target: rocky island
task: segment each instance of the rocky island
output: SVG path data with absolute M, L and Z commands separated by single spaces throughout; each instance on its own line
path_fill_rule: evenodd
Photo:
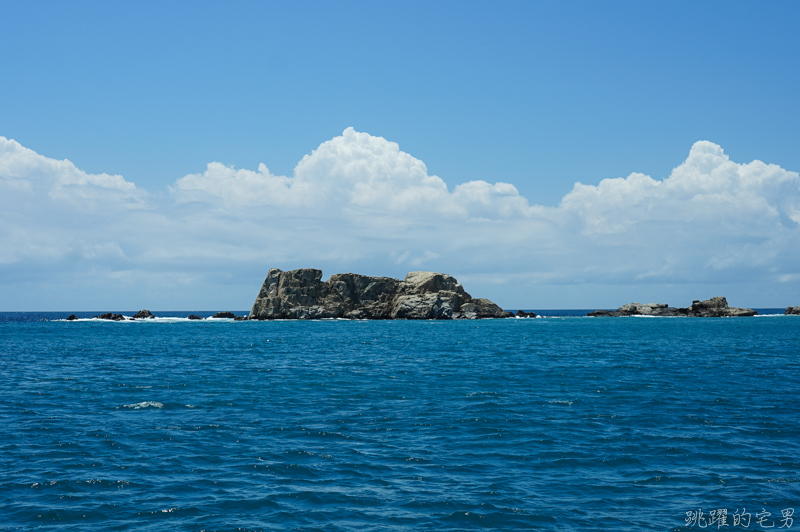
M 684 308 L 671 307 L 666 304 L 651 303 L 647 304 L 632 303 L 619 307 L 616 311 L 598 310 L 588 313 L 588 316 L 601 317 L 644 316 L 705 317 L 726 317 L 753 316 L 759 314 L 753 309 L 729 307 L 725 297 L 715 297 L 704 301 L 695 300 L 690 307 Z
M 322 281 L 322 271 L 315 269 L 299 269 L 285 272 L 279 269 L 270 269 L 249 315 L 249 319 L 265 320 L 270 319 L 309 319 L 332 318 L 367 319 L 461 319 L 504 318 L 514 316 L 489 300 L 470 296 L 453 276 L 431 272 L 410 272 L 403 281 L 387 277 L 374 277 L 350 273 L 334 274 L 326 282 Z
M 787 315 L 800 315 L 800 306 L 791 306 L 787 307 L 784 314 Z

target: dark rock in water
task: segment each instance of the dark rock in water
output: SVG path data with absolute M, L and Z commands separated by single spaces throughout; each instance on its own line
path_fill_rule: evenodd
M 70 316 L 66 318 L 66 321 L 71 321 L 76 320 L 78 319 L 76 315 L 72 314 Z
M 460 310 L 460 319 L 504 318 L 513 317 L 513 314 L 504 310 L 489 300 L 484 298 L 472 299 L 461 305 Z M 469 293 L 465 295 L 469 298 Z
M 587 315 L 593 317 L 619 317 L 625 315 L 620 312 L 608 310 L 596 310 L 587 314 Z
M 518 310 L 516 314 L 515 315 L 516 317 L 525 318 L 535 318 L 536 314 L 532 312 L 526 312 L 522 310 Z
M 501 318 L 513 316 L 487 299 L 473 299 L 451 275 L 429 272 L 410 272 L 403 281 L 386 277 L 373 277 L 349 273 L 332 275 L 327 282 L 321 282 L 322 271 L 314 269 L 301 269 L 285 272 L 278 269 L 271 269 L 256 299 L 249 316 L 250 319 L 309 319 L 332 318 L 369 319 L 454 319 Z
M 800 315 L 800 306 L 789 306 L 785 311 L 785 315 Z
M 236 321 L 247 321 L 249 318 L 246 316 L 235 316 L 234 319 Z
M 211 317 L 219 319 L 221 318 L 234 319 L 235 315 L 231 312 L 218 312 Z
M 108 313 L 104 313 L 93 317 L 95 318 L 103 320 L 119 321 L 123 321 L 125 320 L 124 316 L 120 314 Z
M 192 314 L 191 313 L 188 317 L 189 320 L 202 320 L 203 318 L 199 316 Z
M 135 314 L 132 318 L 135 319 L 153 319 L 156 317 L 148 310 L 141 310 Z
M 666 304 L 651 303 L 643 304 L 634 302 L 620 307 L 615 311 L 603 310 L 598 310 L 588 313 L 588 316 L 601 317 L 639 316 L 696 317 L 723 317 L 752 316 L 758 313 L 752 309 L 729 307 L 725 297 L 715 297 L 709 300 L 703 301 L 694 300 L 691 307 L 685 308 L 670 307 Z

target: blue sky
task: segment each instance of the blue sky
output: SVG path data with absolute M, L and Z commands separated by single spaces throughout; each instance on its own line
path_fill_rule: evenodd
M 619 253 L 620 243 L 591 238 L 591 247 L 570 248 L 586 228 L 570 233 L 546 214 L 517 211 L 561 228 L 552 234 L 541 227 L 491 226 L 509 240 L 488 234 L 471 241 L 455 227 L 429 221 L 418 238 L 413 231 L 368 235 L 354 230 L 355 220 L 306 203 L 304 210 L 264 199 L 263 209 L 284 220 L 323 220 L 315 230 L 351 234 L 353 253 L 274 253 L 258 236 L 249 244 L 231 236 L 253 231 L 299 231 L 297 224 L 279 226 L 266 214 L 245 216 L 231 197 L 181 197 L 180 178 L 208 173 L 209 162 L 256 172 L 262 162 L 272 176 L 295 176 L 299 161 L 350 128 L 369 137 L 351 137 L 384 153 L 371 139 L 381 138 L 422 163 L 453 192 L 458 185 L 480 182 L 511 184 L 528 205 L 556 209 L 577 182 L 588 186 L 639 172 L 663 181 L 686 160 L 696 141 L 711 141 L 736 165 L 760 160 L 790 173 L 800 171 L 798 3 L 484 2 L 202 3 L 1 2 L 0 135 L 49 160 L 68 160 L 85 175 L 118 175 L 144 193 L 136 210 L 149 212 L 142 238 L 97 228 L 131 210 L 107 195 L 94 198 L 109 209 L 58 210 L 52 190 L 22 210 L 23 200 L 5 194 L 16 215 L 44 218 L 41 228 L 16 224 L 7 205 L 0 279 L 6 293 L 1 310 L 161 308 L 248 308 L 268 268 L 317 266 L 329 274 L 344 270 L 400 276 L 410 269 L 438 269 L 459 275 L 468 290 L 513 308 L 605 307 L 641 298 L 683 305 L 713 295 L 737 296 L 752 306 L 800 304 L 800 279 L 786 248 L 798 242 L 793 203 L 777 207 L 778 197 L 795 197 L 792 178 L 775 178 L 788 188 L 776 196 L 743 186 L 740 193 L 774 207 L 751 211 L 760 220 L 774 212 L 783 225 L 735 240 L 724 226 L 698 240 L 660 241 L 681 231 L 677 225 L 645 237 L 642 229 L 665 219 L 628 221 L 640 238 L 620 237 L 631 249 Z M 185 223 L 205 211 L 220 234 L 194 235 L 176 256 L 157 251 L 177 248 L 155 228 Z M 663 264 L 604 278 L 592 265 L 612 270 L 614 255 L 658 257 Z M 487 215 L 458 203 L 463 219 L 511 223 L 505 206 Z M 424 217 L 401 204 L 375 216 L 390 216 L 395 228 Z M 718 262 L 697 259 L 711 242 L 723 242 L 732 256 Z M 323 175 L 329 167 L 312 162 L 320 175 L 303 174 L 310 187 L 325 178 L 353 184 L 352 174 Z M 566 278 L 550 271 L 555 257 L 581 256 Z M 73 241 L 68 252 L 44 241 L 51 227 L 75 227 L 55 241 Z M 56 280 L 70 287 L 57 302 L 47 296 Z M 491 252 L 499 264 L 472 259 L 500 239 Z M 645 210 L 653 213 L 671 203 L 659 196 Z M 776 270 L 754 258 L 759 253 L 783 265 Z M 96 250 L 120 248 L 114 260 Z M 744 245 L 750 258 L 731 259 Z M 630 200 L 619 208 L 642 207 L 641 200 Z M 462 244 L 445 249 L 440 242 L 457 240 Z M 350 195 L 337 206 L 355 205 Z

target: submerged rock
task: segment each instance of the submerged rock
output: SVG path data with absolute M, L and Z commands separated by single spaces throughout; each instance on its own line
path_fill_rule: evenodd
M 800 315 L 800 306 L 789 306 L 785 311 L 785 315 Z
M 536 314 L 532 312 L 526 312 L 522 310 L 518 310 L 515 316 L 521 318 L 535 318 Z
M 203 318 L 194 314 L 190 314 L 188 317 L 189 320 L 203 320 Z
M 108 313 L 104 313 L 93 317 L 102 320 L 121 321 L 126 320 L 122 314 Z
M 131 317 L 134 319 L 155 319 L 155 316 L 148 310 L 141 310 Z
M 619 307 L 616 311 L 604 310 L 598 310 L 588 313 L 588 316 L 599 317 L 644 316 L 668 316 L 703 317 L 724 317 L 753 316 L 758 314 L 753 309 L 729 307 L 725 297 L 715 297 L 704 301 L 695 300 L 690 307 L 684 308 L 671 307 L 666 304 L 654 303 L 643 304 L 635 302 Z
M 410 272 L 403 281 L 386 277 L 373 277 L 351 273 L 333 274 L 327 282 L 321 282 L 322 271 L 314 269 L 301 269 L 284 272 L 278 269 L 270 269 L 249 315 L 249 319 L 309 319 L 332 318 L 369 319 L 460 319 L 499 318 L 513 316 L 489 300 L 472 298 L 452 276 L 431 272 Z

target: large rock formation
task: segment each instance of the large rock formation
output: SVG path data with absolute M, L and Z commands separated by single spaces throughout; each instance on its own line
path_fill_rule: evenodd
M 488 300 L 472 298 L 451 275 L 429 272 L 410 272 L 403 281 L 386 277 L 373 277 L 349 273 L 332 275 L 328 281 L 322 282 L 322 271 L 314 269 L 301 269 L 285 272 L 278 269 L 270 269 L 249 315 L 249 319 L 309 319 L 332 318 L 369 319 L 457 319 L 500 318 L 513 316 Z
M 800 315 L 800 306 L 789 306 L 785 311 L 785 315 Z
M 758 314 L 753 309 L 729 307 L 725 297 L 715 297 L 704 301 L 695 300 L 690 307 L 682 308 L 670 307 L 666 304 L 650 303 L 646 304 L 632 303 L 619 307 L 616 311 L 598 310 L 588 313 L 589 316 L 600 317 L 640 316 L 674 316 L 697 317 L 724 317 L 753 316 Z

